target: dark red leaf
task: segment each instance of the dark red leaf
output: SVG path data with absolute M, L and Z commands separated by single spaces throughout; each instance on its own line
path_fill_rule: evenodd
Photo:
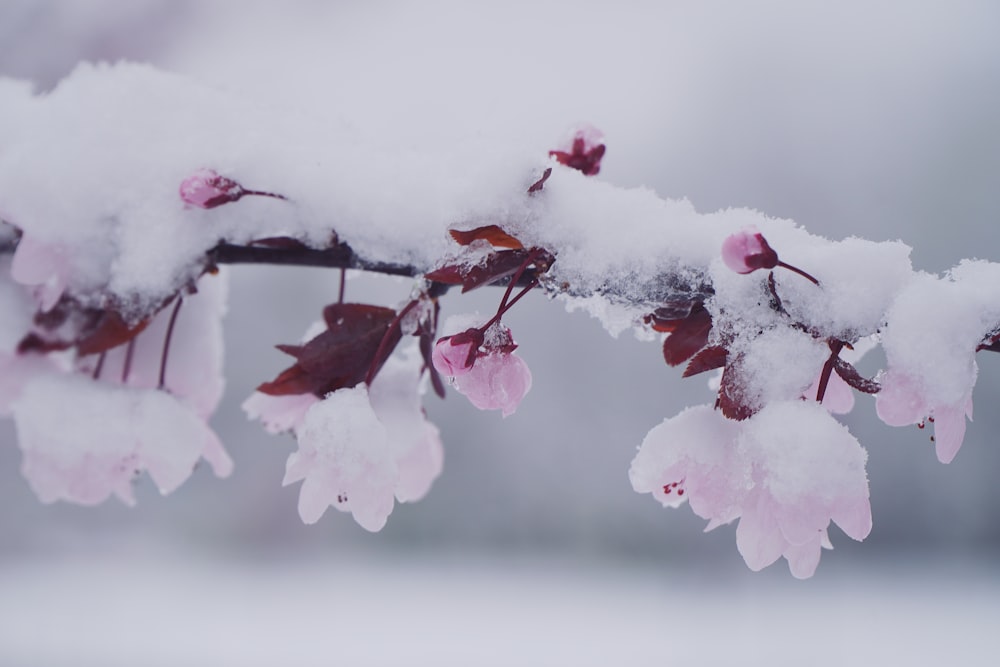
M 80 355 L 97 354 L 112 349 L 133 339 L 147 327 L 151 318 L 145 319 L 134 325 L 129 325 L 116 310 L 107 310 L 102 312 L 94 328 L 82 336 L 77 342 L 77 348 Z
M 447 265 L 425 274 L 425 279 L 432 281 L 452 285 L 460 285 L 464 282 L 464 278 L 467 268 L 459 265 Z
M 321 396 L 341 388 L 353 387 L 364 381 L 373 363 L 374 357 L 385 337 L 389 338 L 385 347 L 391 352 L 402 336 L 398 326 L 391 327 L 397 314 L 392 309 L 362 304 L 338 304 L 329 305 L 323 310 L 328 329 L 301 346 L 280 345 L 278 348 L 296 358 L 296 364 L 282 372 L 275 380 L 261 384 L 258 388 L 263 394 L 278 395 L 312 393 Z
M 855 389 L 864 393 L 873 394 L 878 393 L 881 388 L 880 384 L 874 380 L 866 378 L 860 375 L 854 366 L 838 357 L 835 360 L 834 369 L 839 376 L 849 385 Z
M 461 245 L 466 246 L 478 240 L 484 240 L 490 243 L 494 248 L 523 249 L 523 244 L 517 239 L 507 233 L 497 225 L 490 225 L 466 231 L 456 230 L 448 230 L 453 239 Z
M 745 384 L 741 371 L 741 367 L 738 359 L 726 366 L 722 376 L 720 389 L 716 405 L 727 418 L 742 421 L 752 416 L 755 411 L 750 405 L 745 395 Z
M 699 302 L 692 309 L 689 315 L 684 320 L 679 320 L 664 342 L 663 349 L 664 359 L 668 365 L 676 366 L 688 360 L 707 345 L 712 325 L 712 319 L 710 314 Z
M 695 375 L 722 367 L 725 365 L 728 356 L 728 352 L 723 346 L 711 346 L 703 349 L 693 357 L 683 373 L 682 377 L 690 377 Z

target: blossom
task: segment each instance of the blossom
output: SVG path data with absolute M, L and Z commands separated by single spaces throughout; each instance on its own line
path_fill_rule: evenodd
M 765 238 L 752 225 L 740 231 L 729 236 L 724 241 L 722 247 L 722 258 L 727 267 L 737 273 L 747 274 L 761 268 L 772 269 L 778 265 L 778 255 L 768 244 Z
M 427 421 L 420 404 L 422 359 L 415 353 L 389 359 L 370 388 L 363 384 L 335 391 L 322 400 L 315 399 L 299 423 L 293 427 L 297 435 L 298 449 L 288 458 L 284 486 L 301 480 L 299 514 L 305 524 L 315 523 L 331 505 L 341 511 L 349 511 L 362 528 L 374 532 L 382 530 L 395 502 L 412 502 L 423 497 L 442 470 L 443 452 L 438 430 Z
M 147 471 L 161 493 L 165 495 L 176 489 L 188 478 L 199 459 L 207 460 L 218 477 L 231 474 L 232 463 L 215 434 L 201 419 L 170 394 L 157 390 L 128 388 L 94 380 L 78 374 L 50 374 L 34 378 L 11 407 L 23 455 L 22 472 L 41 501 L 47 503 L 62 500 L 88 505 L 100 504 L 113 493 L 127 505 L 135 504 L 131 483 L 141 471 Z M 58 418 L 53 418 L 53 406 L 58 406 Z
M 665 507 L 677 507 L 687 500 L 695 514 L 710 521 L 706 531 L 730 522 L 740 516 L 742 502 L 750 485 L 750 468 L 735 446 L 740 424 L 724 417 L 710 406 L 703 405 L 690 408 L 654 427 L 644 439 L 630 467 L 629 478 L 636 493 L 649 493 Z
M 440 338 L 435 345 L 432 354 L 432 362 L 439 373 L 446 376 L 453 377 L 467 373 L 472 369 L 479 347 L 483 344 L 484 336 L 480 329 L 471 328 L 463 332 L 454 335 Z
M 182 181 L 179 190 L 180 197 L 186 204 L 206 209 L 210 209 L 240 199 L 246 192 L 240 184 L 233 180 L 220 175 L 212 169 L 203 168 L 197 171 Z
M 784 556 L 794 576 L 805 579 L 815 572 L 822 548 L 831 548 L 827 531 L 831 520 L 839 525 L 852 539 L 863 540 L 871 530 L 871 514 L 864 466 L 867 455 L 850 433 L 815 402 L 783 401 L 770 404 L 744 422 L 729 421 L 708 405 L 690 408 L 649 431 L 631 465 L 629 475 L 635 492 L 650 493 L 665 507 L 677 507 L 687 500 L 695 513 L 709 521 L 706 531 L 739 518 L 736 536 L 738 549 L 750 569 L 759 570 Z
M 592 125 L 584 124 L 573 131 L 569 145 L 559 150 L 553 150 L 549 152 L 550 157 L 554 157 L 559 163 L 582 172 L 585 176 L 593 176 L 599 173 L 602 159 L 607 148 L 603 142 L 603 133 Z
M 750 569 L 757 571 L 784 556 L 794 577 L 807 579 L 815 572 L 822 548 L 831 548 L 827 532 L 828 525 L 833 520 L 849 537 L 862 541 L 871 531 L 872 522 L 865 463 L 868 455 L 854 437 L 821 406 L 811 402 L 789 401 L 770 404 L 744 424 L 738 440 L 739 448 L 752 464 L 753 487 L 744 502 L 737 532 L 737 547 Z
M 390 451 L 386 429 L 376 416 L 368 398 L 366 385 L 338 390 L 310 407 L 298 431 L 298 450 L 289 456 L 283 486 L 302 480 L 298 506 L 300 517 L 305 524 L 316 523 L 329 505 L 350 513 L 364 529 L 374 532 L 381 530 L 393 508 L 393 492 L 398 476 L 398 469 Z
M 505 418 L 514 413 L 522 400 L 531 388 L 532 378 L 529 368 L 522 358 L 513 353 L 493 352 L 478 357 L 473 367 L 466 373 L 455 378 L 454 383 L 456 389 L 467 397 L 474 406 L 482 410 L 500 409 Z
M 890 369 L 881 379 L 881 390 L 876 396 L 876 412 L 882 421 L 891 426 L 903 426 L 923 423 L 928 418 L 934 425 L 934 436 L 936 455 L 941 463 L 951 463 L 963 443 L 966 428 L 966 417 L 971 421 L 973 414 L 972 385 L 957 402 L 934 405 L 921 382 L 914 377 L 902 371 Z

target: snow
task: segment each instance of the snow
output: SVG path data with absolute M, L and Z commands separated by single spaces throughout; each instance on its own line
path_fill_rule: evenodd
M 331 554 L 317 560 L 254 560 L 232 554 L 209 556 L 153 544 L 7 563 L 0 572 L 0 663 L 11 665 L 99 667 L 238 664 L 246 666 L 350 664 L 360 667 L 403 664 L 437 666 L 535 664 L 594 665 L 652 663 L 705 665 L 788 666 L 893 665 L 988 664 L 994 652 L 1000 586 L 991 563 L 971 561 L 959 567 L 937 561 L 886 561 L 864 573 L 841 568 L 807 584 L 748 576 L 708 581 L 657 565 L 491 557 L 457 553 L 392 559 Z

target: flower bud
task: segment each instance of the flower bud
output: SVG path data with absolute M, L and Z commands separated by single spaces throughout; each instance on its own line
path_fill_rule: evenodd
M 778 255 L 769 245 L 766 240 L 755 228 L 751 226 L 731 235 L 724 240 L 722 247 L 722 259 L 727 266 L 736 273 L 747 274 L 762 268 L 771 269 L 778 265 Z

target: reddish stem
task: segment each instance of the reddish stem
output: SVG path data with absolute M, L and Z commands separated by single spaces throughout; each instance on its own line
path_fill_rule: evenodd
M 124 385 L 127 382 L 130 372 L 133 359 L 135 343 L 136 338 L 132 337 L 128 342 L 126 348 L 125 357 L 122 370 L 121 381 Z
M 777 265 L 786 269 L 792 271 L 809 280 L 818 286 L 820 284 L 818 280 L 811 275 L 804 271 L 796 267 L 779 260 Z
M 106 357 L 106 351 L 101 352 L 98 358 L 97 363 L 92 374 L 92 379 L 96 380 L 100 377 Z
M 388 347 L 391 334 L 395 328 L 399 328 L 401 320 L 419 303 L 419 300 L 415 299 L 409 302 L 396 316 L 389 325 L 377 349 L 368 372 L 365 378 L 365 384 L 370 385 L 388 352 L 386 349 Z
M 158 389 L 165 389 L 165 376 L 172 335 L 178 314 L 183 301 L 182 297 L 178 296 L 177 301 L 170 317 L 164 341 L 163 351 L 161 357 L 161 362 L 159 374 Z

